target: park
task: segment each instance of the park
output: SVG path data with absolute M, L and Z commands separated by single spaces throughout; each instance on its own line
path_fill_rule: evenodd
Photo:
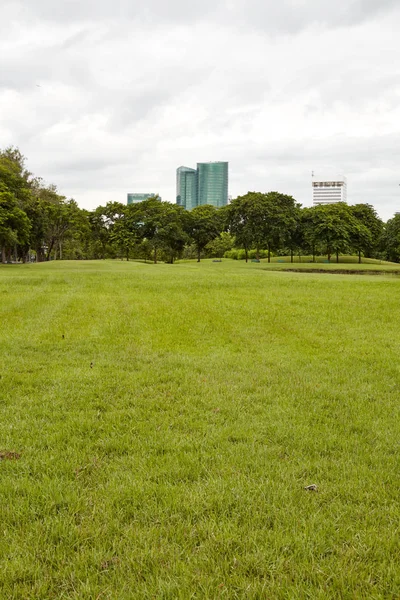
M 0 266 L 0 412 L 1 418 L 0 463 L 1 515 L 0 558 L 0 597 L 10 599 L 183 599 L 193 598 L 300 599 L 379 599 L 399 597 L 399 423 L 400 345 L 399 264 L 373 261 L 333 264 L 235 261 L 203 259 L 154 264 L 141 261 L 59 261 Z M 341 267 L 333 277 L 323 273 Z

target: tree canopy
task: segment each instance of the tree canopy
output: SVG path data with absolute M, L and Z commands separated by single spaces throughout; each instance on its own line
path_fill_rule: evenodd
M 0 152 L 0 245 L 2 262 L 13 260 L 92 259 L 119 258 L 128 260 L 132 258 L 173 263 L 178 257 L 195 255 L 199 262 L 203 256 L 222 256 L 234 247 L 243 252 L 244 258 L 267 256 L 269 261 L 273 253 L 290 255 L 293 261 L 293 254 L 324 254 L 329 258 L 348 252 L 357 253 L 359 262 L 365 257 L 378 257 L 400 262 L 400 216 L 396 215 L 385 224 L 370 204 L 357 204 L 352 206 L 342 203 L 302 208 L 293 197 L 276 191 L 264 192 L 253 191 L 232 200 L 231 204 L 221 209 L 206 204 L 187 211 L 181 206 L 161 201 L 159 195 L 136 204 L 127 205 L 113 201 L 92 210 L 81 209 L 74 199 L 69 199 L 59 193 L 56 186 L 47 184 L 27 170 L 25 158 L 17 148 L 10 147 Z

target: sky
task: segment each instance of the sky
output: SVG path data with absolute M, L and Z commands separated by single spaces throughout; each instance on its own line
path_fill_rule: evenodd
M 288 193 L 305 206 L 311 205 L 311 172 L 318 179 L 347 176 L 349 203 L 370 202 L 385 221 L 400 209 L 400 8 L 399 0 L 279 0 L 145 0 L 57 0 L 0 0 L 0 148 L 16 145 L 27 158 L 28 169 L 89 210 L 110 201 L 126 202 L 127 192 L 158 192 L 164 200 L 175 202 L 176 167 L 214 160 L 229 161 L 229 194 L 234 197 L 252 191 Z

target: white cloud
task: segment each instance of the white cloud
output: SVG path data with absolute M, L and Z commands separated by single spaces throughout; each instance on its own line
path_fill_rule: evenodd
M 175 168 L 182 164 L 192 165 L 203 160 L 230 160 L 230 193 L 235 196 L 250 189 L 275 190 L 293 194 L 301 203 L 310 204 L 310 170 L 343 172 L 348 178 L 350 202 L 372 202 L 386 219 L 400 208 L 397 141 L 400 127 L 400 89 L 396 59 L 400 46 L 397 36 L 400 12 L 391 1 L 349 1 L 344 8 L 319 0 L 294 0 L 281 3 L 236 0 L 187 4 L 180 0 L 168 3 L 151 0 L 145 3 L 54 2 L 40 0 L 35 3 L 5 4 L 8 26 L 0 25 L 0 100 L 0 148 L 13 143 L 29 158 L 28 167 L 89 209 L 109 200 L 125 200 L 127 191 L 154 191 L 173 202 L 175 197 Z

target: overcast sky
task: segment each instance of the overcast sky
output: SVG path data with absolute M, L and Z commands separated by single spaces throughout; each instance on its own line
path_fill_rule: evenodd
M 304 205 L 311 205 L 311 171 L 319 178 L 347 175 L 349 203 L 371 202 L 383 218 L 390 218 L 400 207 L 400 0 L 211 0 L 113 0 L 11 0 L 0 0 L 0 148 L 15 144 L 28 159 L 28 169 L 58 187 L 59 191 L 89 209 L 112 200 L 126 202 L 126 192 L 158 192 L 164 199 L 175 203 L 175 172 L 178 165 L 195 166 L 198 161 L 229 160 L 230 193 L 233 197 L 251 190 L 288 192 Z

